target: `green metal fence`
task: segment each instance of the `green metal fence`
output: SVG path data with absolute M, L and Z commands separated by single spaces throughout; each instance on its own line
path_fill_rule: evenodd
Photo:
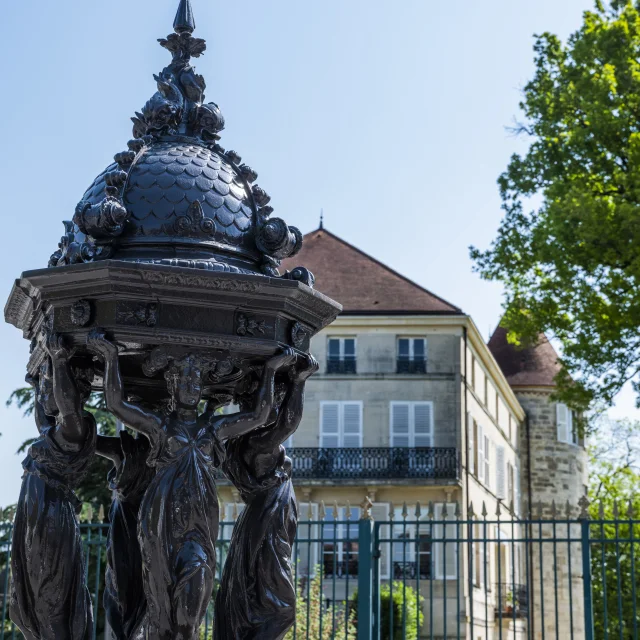
M 560 515 L 554 508 L 537 510 L 527 519 L 518 518 L 505 508 L 490 516 L 484 508 L 477 517 L 471 510 L 463 516 L 458 504 L 391 508 L 386 519 L 373 522 L 367 511 L 345 507 L 306 509 L 316 519 L 300 521 L 295 550 L 295 576 L 299 594 L 296 623 L 286 640 L 397 640 L 465 638 L 477 640 L 637 640 L 640 623 L 637 595 L 640 590 L 640 574 L 636 559 L 640 552 L 640 521 L 630 514 L 594 519 L 572 517 L 570 508 Z M 96 613 L 94 638 L 107 638 L 101 602 L 104 577 L 107 525 L 83 523 L 82 528 L 85 544 L 87 579 L 93 594 Z M 11 524 L 0 527 L 0 587 L 2 591 L 2 628 L 0 638 L 23 638 L 8 619 L 10 573 L 7 569 L 10 553 Z M 219 544 L 220 566 L 224 563 L 234 522 L 222 522 Z M 213 610 L 211 606 L 201 631 L 201 639 L 213 638 Z

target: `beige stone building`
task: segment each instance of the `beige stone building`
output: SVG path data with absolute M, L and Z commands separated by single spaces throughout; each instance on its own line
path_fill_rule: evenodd
M 320 363 L 320 372 L 308 382 L 304 417 L 300 427 L 287 446 L 294 463 L 294 480 L 303 520 L 354 520 L 338 527 L 301 526 L 300 538 L 314 541 L 298 545 L 298 572 L 303 575 L 321 566 L 333 592 L 326 596 L 344 600 L 357 574 L 357 545 L 348 539 L 357 534 L 358 507 L 367 496 L 373 501 L 373 519 L 389 523 L 379 529 L 383 540 L 412 539 L 412 544 L 381 543 L 380 576 L 383 580 L 409 578 L 416 584 L 428 581 L 435 609 L 425 605 L 425 626 L 436 637 L 457 636 L 458 630 L 474 640 L 497 637 L 499 621 L 508 606 L 536 608 L 530 573 L 538 568 L 539 558 L 528 557 L 524 545 L 511 542 L 523 536 L 517 516 L 525 517 L 527 506 L 538 501 L 577 504 L 587 485 L 585 452 L 573 431 L 571 411 L 550 400 L 558 358 L 546 339 L 527 351 L 517 351 L 507 343 L 505 331 L 498 329 L 487 345 L 471 318 L 459 308 L 423 288 L 324 229 L 307 234 L 303 250 L 286 268 L 304 265 L 318 275 L 317 288 L 343 304 L 345 310 L 335 323 L 312 340 L 312 351 Z M 500 502 L 504 524 L 474 525 L 473 536 L 490 542 L 465 544 L 455 526 L 432 527 L 427 507 L 431 502 L 436 519 L 453 519 L 456 507 L 463 519 L 470 518 L 468 506 L 472 502 L 477 516 L 485 509 L 493 521 Z M 238 498 L 228 486 L 220 488 L 228 519 L 240 509 Z M 515 631 L 512 618 L 503 621 L 504 630 Z M 437 542 L 445 536 L 458 541 L 447 545 Z M 403 512 L 406 503 L 410 527 L 404 523 Z M 516 633 L 523 633 L 523 622 L 518 619 Z M 507 513 L 512 507 L 516 522 Z M 416 516 L 415 503 L 422 505 Z

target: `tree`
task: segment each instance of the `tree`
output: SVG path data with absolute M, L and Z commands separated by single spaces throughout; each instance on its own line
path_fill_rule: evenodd
M 82 483 L 76 490 L 76 494 L 81 501 L 93 505 L 94 514 L 99 514 L 99 507 L 103 506 L 106 512 L 111 502 L 111 492 L 107 483 L 107 475 L 112 465 L 110 461 L 95 455 L 87 473 Z M 107 411 L 103 395 L 95 392 L 84 407 L 95 416 L 99 434 L 109 436 L 116 436 L 116 419 Z M 14 405 L 23 410 L 25 416 L 32 416 L 34 409 L 34 390 L 30 387 L 16 389 L 7 400 L 7 406 Z M 30 445 L 34 442 L 38 435 L 25 441 L 18 450 L 17 454 L 26 454 Z
M 470 250 L 482 278 L 503 282 L 506 289 L 506 313 L 504 322 L 513 343 L 532 341 L 542 330 L 561 342 L 565 371 L 559 378 L 559 395 L 580 410 L 594 398 L 608 403 L 628 380 L 637 382 L 640 365 L 640 179 L 640 2 L 627 0 L 596 1 L 594 11 L 585 12 L 581 28 L 564 43 L 550 32 L 535 37 L 535 74 L 525 87 L 520 106 L 525 118 L 514 130 L 531 142 L 525 155 L 514 154 L 498 181 L 505 214 L 496 238 L 488 251 Z
M 640 481 L 640 462 L 637 455 L 640 443 L 640 426 L 627 421 L 606 422 L 597 428 L 603 437 L 589 449 L 591 470 L 590 481 L 591 517 L 597 521 L 605 518 L 608 522 L 597 522 L 591 525 L 591 537 L 598 540 L 591 545 L 592 582 L 595 632 L 598 638 L 609 636 L 629 640 L 635 639 L 635 628 L 640 627 L 640 619 L 636 603 L 628 594 L 640 593 L 640 521 L 640 497 L 637 492 Z

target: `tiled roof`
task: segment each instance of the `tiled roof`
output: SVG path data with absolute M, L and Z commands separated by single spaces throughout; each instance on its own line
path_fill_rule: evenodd
M 501 368 L 509 384 L 513 387 L 521 387 L 538 386 L 551 387 L 555 386 L 554 379 L 561 369 L 556 351 L 544 334 L 540 334 L 537 344 L 529 347 L 520 348 L 509 343 L 507 339 L 507 330 L 499 325 L 489 341 L 488 347 Z
M 316 277 L 316 289 L 343 304 L 345 314 L 462 314 L 461 310 L 348 243 L 325 229 L 320 229 L 305 235 L 302 251 L 294 257 L 283 261 L 282 269 L 291 270 L 298 266 L 307 267 Z

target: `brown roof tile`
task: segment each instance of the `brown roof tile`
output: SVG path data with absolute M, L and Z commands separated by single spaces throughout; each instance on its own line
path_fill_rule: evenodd
M 306 235 L 301 252 L 293 258 L 283 261 L 282 269 L 291 270 L 298 266 L 305 266 L 316 275 L 316 289 L 343 304 L 345 314 L 385 313 L 408 314 L 462 314 L 461 310 L 391 269 L 382 263 L 324 229 L 320 229 Z
M 507 330 L 500 325 L 489 340 L 488 347 L 501 368 L 509 384 L 513 387 L 523 387 L 536 386 L 555 387 L 554 379 L 561 369 L 556 351 L 544 334 L 540 334 L 537 344 L 530 347 L 520 348 L 509 343 L 507 339 Z

